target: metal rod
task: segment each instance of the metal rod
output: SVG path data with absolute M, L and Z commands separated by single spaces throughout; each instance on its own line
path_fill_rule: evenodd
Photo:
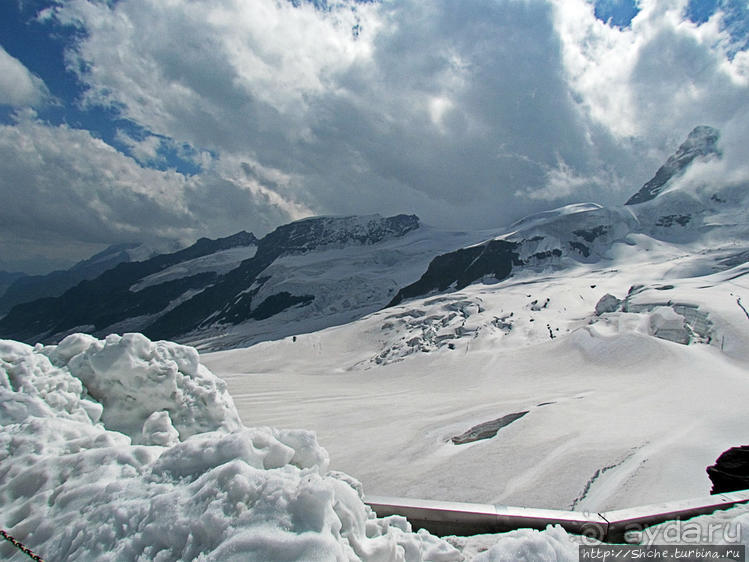
M 749 501 L 749 490 L 685 500 L 648 505 L 604 512 L 587 512 L 493 505 L 377 496 L 366 496 L 364 500 L 378 516 L 401 515 L 407 518 L 414 529 L 423 528 L 438 536 L 455 535 L 468 535 L 504 532 L 521 528 L 545 529 L 547 525 L 560 525 L 568 532 L 593 538 L 605 542 L 623 542 L 626 532 L 641 530 L 652 525 L 672 520 L 681 520 L 732 507 Z

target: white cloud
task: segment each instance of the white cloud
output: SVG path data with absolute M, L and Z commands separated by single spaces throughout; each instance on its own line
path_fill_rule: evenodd
M 558 159 L 557 165 L 546 170 L 544 182 L 540 187 L 523 190 L 519 190 L 515 195 L 519 197 L 527 197 L 531 199 L 544 201 L 550 204 L 571 199 L 581 202 L 593 201 L 596 194 L 603 190 L 609 189 L 618 191 L 627 186 L 617 186 L 616 182 L 621 181 L 604 166 L 590 175 L 580 175 L 561 158 Z
M 721 128 L 727 125 L 741 108 L 749 107 L 749 94 L 745 51 L 732 56 L 730 52 L 733 40 L 720 24 L 723 13 L 719 11 L 707 22 L 700 26 L 685 19 L 687 0 L 642 0 L 639 4 L 641 10 L 633 20 L 630 28 L 620 29 L 606 25 L 594 17 L 592 5 L 585 0 L 555 0 L 555 19 L 563 45 L 565 68 L 571 84 L 586 111 L 609 130 L 621 137 L 632 136 L 641 137 L 654 146 L 678 143 L 693 126 L 704 123 Z
M 429 3 L 412 1 L 378 4 L 332 3 L 330 10 L 315 10 L 312 5 L 264 0 L 248 3 L 237 0 L 150 2 L 125 0 L 112 4 L 73 0 L 58 9 L 58 19 L 81 26 L 87 32 L 69 59 L 88 87 L 87 102 L 113 106 L 148 131 L 216 153 L 224 161 L 249 161 L 286 173 L 295 180 L 275 188 L 273 192 L 311 212 L 397 212 L 413 209 L 430 222 L 493 225 L 539 208 L 539 203 L 513 195 L 520 189 L 539 186 L 560 156 L 580 174 L 590 174 L 612 147 L 606 129 L 590 124 L 577 108 L 562 72 L 562 60 L 549 6 L 545 1 L 485 0 L 468 5 L 445 1 Z M 630 171 L 632 159 L 625 156 L 612 168 Z M 523 158 L 497 158 L 498 146 Z M 624 196 L 602 192 L 604 203 Z
M 7 53 L 4 48 L 0 45 L 0 104 L 24 107 L 36 106 L 49 100 L 49 92 L 43 81 L 28 70 L 19 60 Z
M 224 142 L 243 138 L 234 131 L 241 123 L 259 127 L 285 125 L 290 136 L 301 134 L 293 124 L 307 108 L 307 97 L 330 89 L 336 73 L 369 55 L 371 47 L 367 40 L 377 26 L 373 8 L 345 3 L 323 15 L 306 2 L 296 9 L 291 3 L 266 0 L 175 1 L 167 3 L 156 0 L 137 1 L 127 0 L 113 4 L 74 0 L 56 10 L 61 22 L 82 26 L 88 35 L 69 56 L 70 67 L 78 72 L 90 87 L 85 98 L 88 103 L 119 106 L 126 116 L 140 123 L 149 123 L 153 131 L 166 131 L 202 146 L 211 146 L 219 138 Z M 351 29 L 367 19 L 357 38 Z M 186 122 L 180 121 L 187 115 L 192 117 Z
M 90 234 L 132 231 L 218 232 L 219 227 L 265 231 L 281 222 L 314 213 L 416 212 L 426 221 L 462 228 L 496 226 L 547 206 L 589 200 L 605 204 L 622 203 L 647 180 L 694 126 L 703 123 L 724 129 L 727 158 L 747 136 L 749 58 L 745 52 L 735 53 L 718 14 L 700 26 L 684 19 L 685 0 L 642 0 L 630 27 L 619 30 L 596 19 L 588 0 L 478 0 L 468 3 L 440 0 L 357 4 L 347 0 L 328 2 L 328 9 L 276 0 L 120 0 L 116 2 L 69 0 L 54 9 L 56 19 L 84 30 L 68 54 L 68 63 L 86 87 L 84 103 L 111 107 L 153 135 L 142 139 L 118 137 L 142 164 L 156 161 L 164 145 L 194 147 L 204 172 L 192 178 L 147 169 L 91 139 L 79 144 L 103 167 L 96 175 L 81 162 L 64 177 L 73 184 L 77 173 L 83 193 L 95 193 L 106 216 L 113 207 L 95 186 L 107 166 L 121 166 L 130 198 L 155 207 L 151 213 L 116 213 L 107 225 L 83 221 Z M 38 124 L 26 136 L 75 135 L 71 129 L 47 131 Z M 36 170 L 26 155 L 28 177 L 46 177 L 49 172 Z
M 141 139 L 135 139 L 122 129 L 118 129 L 115 135 L 115 139 L 119 142 L 128 147 L 130 153 L 139 163 L 144 164 L 159 162 L 164 161 L 164 157 L 158 153 L 163 143 L 163 139 L 153 135 L 147 135 Z
M 87 256 L 95 246 L 124 241 L 155 243 L 176 239 L 190 242 L 201 236 L 223 236 L 249 227 L 261 234 L 299 214 L 299 209 L 263 183 L 265 175 L 261 174 L 252 180 L 237 181 L 238 177 L 227 164 L 216 165 L 195 176 L 186 176 L 173 170 L 161 171 L 144 167 L 87 132 L 63 126 L 54 127 L 38 121 L 29 113 L 18 116 L 15 124 L 0 126 L 0 191 L 3 195 L 3 203 L 0 207 L 0 236 L 4 256 L 13 248 L 38 254 L 46 246 L 56 252 L 67 246 L 69 251 L 60 253 L 72 260 Z

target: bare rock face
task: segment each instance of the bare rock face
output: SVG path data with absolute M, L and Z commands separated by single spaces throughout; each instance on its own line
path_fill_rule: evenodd
M 713 485 L 711 490 L 711 494 L 718 494 L 722 493 L 749 489 L 749 445 L 741 445 L 743 446 L 734 447 L 722 453 L 718 458 L 715 464 L 707 467 L 706 471 Z

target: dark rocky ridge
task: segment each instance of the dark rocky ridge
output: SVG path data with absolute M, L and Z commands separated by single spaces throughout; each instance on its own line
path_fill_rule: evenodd
M 394 306 L 406 299 L 425 295 L 432 291 L 444 291 L 453 286 L 458 290 L 487 275 L 492 275 L 499 281 L 509 276 L 514 265 L 523 265 L 516 250 L 519 244 L 502 240 L 491 240 L 482 244 L 460 249 L 454 252 L 441 255 L 433 259 L 427 270 L 418 281 L 401 289 L 387 306 Z
M 17 305 L 0 321 L 0 337 L 7 337 L 33 343 L 36 338 L 40 339 L 81 326 L 93 326 L 93 331 L 103 329 L 112 324 L 138 316 L 158 313 L 186 291 L 202 289 L 216 279 L 216 273 L 201 273 L 149 287 L 137 292 L 129 291 L 132 285 L 148 276 L 174 265 L 230 248 L 255 244 L 257 240 L 252 233 L 241 232 L 231 236 L 214 240 L 202 238 L 191 246 L 175 253 L 160 255 L 141 262 L 129 262 L 121 263 L 92 280 L 84 280 L 58 297 L 45 298 Z
M 459 290 L 487 276 L 491 276 L 497 281 L 502 281 L 510 276 L 514 268 L 519 267 L 540 265 L 562 257 L 563 251 L 559 248 L 541 251 L 531 251 L 529 256 L 524 259 L 521 256 L 522 251 L 536 246 L 545 237 L 535 236 L 526 240 L 513 241 L 496 239 L 435 257 L 419 280 L 399 290 L 386 307 L 396 306 L 406 299 L 421 297 L 433 292 L 450 290 Z M 579 251 L 573 244 L 570 249 Z M 589 252 L 585 246 L 586 256 Z
M 218 282 L 161 317 L 145 331 L 146 336 L 170 338 L 213 323 L 237 324 L 253 317 L 253 310 L 262 306 L 272 306 L 261 303 L 256 307 L 254 299 L 259 289 L 247 291 L 258 279 L 262 285 L 261 273 L 277 259 L 285 255 L 294 255 L 328 247 L 339 247 L 350 244 L 371 245 L 390 238 L 403 236 L 421 225 L 416 215 L 400 215 L 384 218 L 376 215 L 371 217 L 319 217 L 306 219 L 281 226 L 261 239 L 255 256 L 243 262 L 240 266 L 223 276 Z M 310 295 L 294 297 L 290 295 L 273 303 L 274 309 L 281 301 L 293 306 L 310 303 Z
M 643 185 L 641 189 L 628 200 L 624 205 L 636 205 L 654 199 L 664 188 L 667 183 L 674 177 L 680 174 L 698 157 L 721 156 L 717 144 L 719 137 L 719 130 L 704 125 L 695 127 L 690 133 L 685 141 L 681 144 L 676 153 L 669 157 L 665 164 L 658 169 L 654 177 Z
M 0 297 L 2 297 L 8 288 L 17 280 L 22 278 L 29 277 L 29 275 L 25 273 L 21 272 L 16 272 L 0 271 Z M 0 307 L 0 313 L 3 311 Z
M 111 326 L 124 322 L 128 329 L 138 329 L 153 339 L 179 337 L 194 329 L 217 324 L 236 324 L 249 320 L 263 320 L 291 307 L 305 306 L 314 300 L 314 294 L 295 294 L 282 290 L 259 299 L 256 295 L 267 279 L 262 276 L 264 270 L 282 256 L 302 254 L 317 250 L 376 244 L 387 239 L 403 236 L 421 225 L 415 215 L 401 215 L 385 218 L 375 215 L 368 217 L 315 217 L 280 226 L 260 240 L 246 231 L 220 240 L 201 239 L 192 246 L 175 253 L 158 256 L 143 262 L 121 264 L 92 280 L 83 282 L 55 298 L 41 299 L 14 307 L 5 318 L 0 319 L 0 336 L 29 342 L 48 341 L 77 328 L 102 335 Z M 189 275 L 136 290 L 132 288 L 142 280 L 171 266 L 230 248 L 256 244 L 257 249 L 253 257 L 245 260 L 232 270 L 222 274 L 212 271 Z
M 0 314 L 7 312 L 15 305 L 36 300 L 40 298 L 59 296 L 82 281 L 96 278 L 97 276 L 121 263 L 131 261 L 127 250 L 135 248 L 139 244 L 131 243 L 124 243 L 111 246 L 88 259 L 79 262 L 69 269 L 55 271 L 42 275 L 20 276 L 12 282 L 0 296 Z

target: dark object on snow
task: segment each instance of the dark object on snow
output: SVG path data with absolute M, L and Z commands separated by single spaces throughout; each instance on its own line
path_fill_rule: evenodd
M 506 426 L 527 414 L 529 411 L 521 411 L 523 412 L 512 413 L 497 419 L 482 423 L 477 425 L 460 435 L 451 438 L 452 443 L 458 445 L 469 443 L 484 439 L 488 439 L 494 437 L 501 428 Z
M 706 471 L 713 485 L 711 490 L 711 494 L 718 494 L 722 493 L 749 489 L 749 445 L 741 445 L 743 446 L 734 447 L 722 453 L 718 458 L 714 465 L 707 467 Z

